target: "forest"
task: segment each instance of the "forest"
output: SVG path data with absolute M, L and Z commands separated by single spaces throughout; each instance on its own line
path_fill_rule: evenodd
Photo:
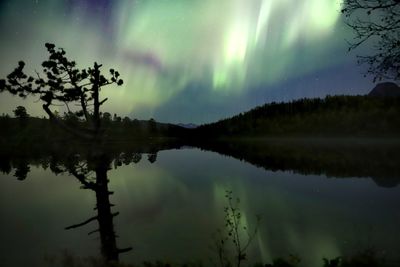
M 101 120 L 101 130 L 105 142 L 116 142 L 139 141 L 147 143 L 163 139 L 168 139 L 190 144 L 200 144 L 208 140 L 224 138 L 258 138 L 311 137 L 383 137 L 396 138 L 400 133 L 400 97 L 350 96 L 342 95 L 340 96 L 328 96 L 324 98 L 302 99 L 284 103 L 269 103 L 255 108 L 247 112 L 213 123 L 205 124 L 193 129 L 188 129 L 174 124 L 157 122 L 153 119 L 145 120 L 131 119 L 127 117 L 122 118 L 116 114 L 112 115 L 107 112 L 100 114 Z M 15 118 L 3 114 L 0 118 L 0 126 L 3 130 L 0 134 L 0 143 L 13 144 L 43 142 L 51 143 L 57 141 L 76 140 L 73 136 L 45 118 L 30 117 L 25 110 L 17 112 L 24 107 L 18 107 L 15 111 Z M 85 130 L 88 124 L 73 113 L 65 113 L 61 116 L 57 114 L 58 118 L 71 128 Z
M 328 96 L 322 99 L 318 98 L 309 99 L 305 98 L 285 103 L 268 103 L 230 118 L 221 120 L 215 123 L 200 126 L 194 131 L 194 135 L 210 138 L 233 137 L 291 137 L 295 136 L 310 137 L 352 137 L 395 137 L 400 135 L 400 98 L 396 97 L 383 97 L 339 95 L 337 96 Z

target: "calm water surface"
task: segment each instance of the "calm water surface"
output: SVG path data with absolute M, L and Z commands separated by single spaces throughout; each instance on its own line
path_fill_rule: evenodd
M 159 260 L 173 262 L 192 262 L 201 259 L 207 266 L 216 254 L 212 247 L 213 233 L 224 225 L 223 209 L 226 205 L 225 190 L 232 190 L 234 195 L 241 200 L 240 207 L 249 228 L 255 227 L 256 213 L 262 216 L 257 236 L 249 249 L 249 259 L 266 262 L 273 258 L 290 254 L 300 255 L 307 266 L 322 266 L 322 257 L 332 257 L 372 247 L 389 258 L 395 258 L 399 250 L 400 230 L 400 187 L 379 187 L 371 178 L 338 178 L 321 175 L 303 175 L 288 171 L 272 172 L 233 158 L 197 149 L 187 149 L 160 151 L 154 163 L 150 163 L 144 154 L 140 162 L 113 168 L 107 173 L 110 180 L 109 189 L 114 192 L 109 201 L 115 205 L 112 209 L 121 213 L 113 219 L 119 247 L 131 246 L 134 250 L 121 255 L 121 261 L 131 263 Z M 81 185 L 77 180 L 66 174 L 55 175 L 48 169 L 31 165 L 27 180 L 19 181 L 11 174 L 0 174 L 0 266 L 42 266 L 45 258 L 54 257 L 65 251 L 77 256 L 99 256 L 99 235 L 87 233 L 98 228 L 96 221 L 76 229 L 64 230 L 66 226 L 84 221 L 95 215 L 96 198 L 93 191 L 80 189 Z

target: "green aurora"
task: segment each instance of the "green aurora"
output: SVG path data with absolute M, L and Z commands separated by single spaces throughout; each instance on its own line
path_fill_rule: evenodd
M 161 121 L 202 123 L 215 120 L 244 111 L 265 102 L 286 100 L 303 97 L 340 93 L 364 93 L 372 87 L 362 76 L 361 69 L 356 67 L 354 55 L 348 55 L 346 39 L 351 39 L 351 33 L 344 25 L 340 11 L 342 2 L 338 0 L 130 0 L 58 0 L 15 1 L 7 0 L 0 4 L 0 30 L 3 36 L 0 51 L 2 62 L 0 73 L 2 77 L 8 74 L 20 59 L 27 61 L 27 70 L 33 72 L 46 57 L 44 42 L 51 42 L 66 49 L 69 57 L 75 59 L 81 67 L 88 67 L 95 61 L 102 63 L 105 69 L 112 67 L 120 71 L 125 82 L 123 88 L 107 88 L 101 93 L 111 99 L 103 109 L 112 113 L 144 119 L 154 118 Z M 19 104 L 24 104 L 32 115 L 43 115 L 39 105 L 34 103 L 35 99 L 20 100 L 4 94 L 0 99 L 0 112 L 10 113 Z

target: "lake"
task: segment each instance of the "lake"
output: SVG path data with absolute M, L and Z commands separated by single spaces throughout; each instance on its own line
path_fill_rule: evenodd
M 234 202 L 237 197 L 241 200 L 238 206 L 242 215 L 242 222 L 251 232 L 258 226 L 258 230 L 246 252 L 248 263 L 259 262 L 271 262 L 272 258 L 296 255 L 301 258 L 302 266 L 323 266 L 322 258 L 330 258 L 371 249 L 380 256 L 392 261 L 398 261 L 400 233 L 400 186 L 398 146 L 380 144 L 374 147 L 359 145 L 348 150 L 334 144 L 319 150 L 320 144 L 306 145 L 294 151 L 291 143 L 267 149 L 257 144 L 253 147 L 243 144 L 197 148 L 185 147 L 150 152 L 130 153 L 125 152 L 107 159 L 106 172 L 109 180 L 108 189 L 113 192 L 109 197 L 111 211 L 119 215 L 105 219 L 114 229 L 117 236 L 116 245 L 120 248 L 131 247 L 132 250 L 119 254 L 121 262 L 139 264 L 145 261 L 180 263 L 202 262 L 204 266 L 213 266 L 217 261 L 217 250 L 214 243 L 220 240 L 216 230 L 225 228 L 224 209 L 227 205 L 226 191 L 231 189 Z M 84 173 L 88 182 L 84 183 L 71 173 L 71 165 L 53 155 L 42 156 L 2 158 L 2 172 L 0 176 L 0 233 L 1 239 L 0 266 L 54 266 L 51 262 L 67 254 L 76 257 L 98 257 L 105 247 L 103 238 L 98 232 L 88 233 L 99 228 L 97 219 L 78 227 L 77 225 L 96 215 L 101 208 L 99 193 L 89 186 L 95 179 L 91 172 Z M 79 154 L 74 162 L 74 168 L 92 168 L 93 163 L 82 164 Z M 244 245 L 247 235 L 242 230 L 239 234 Z M 244 146 L 249 150 L 238 156 L 237 151 L 245 151 Z M 262 219 L 257 223 L 258 214 Z M 65 230 L 70 225 L 73 229 Z

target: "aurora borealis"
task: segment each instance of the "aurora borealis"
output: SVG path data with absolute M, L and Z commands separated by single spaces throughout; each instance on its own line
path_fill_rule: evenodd
M 2 36 L 0 47 L 1 68 L 0 73 L 2 77 L 8 74 L 22 58 L 27 64 L 27 71 L 34 71 L 46 57 L 44 43 L 51 42 L 66 49 L 68 57 L 75 59 L 81 67 L 88 67 L 95 61 L 102 63 L 105 69 L 114 68 L 120 71 L 125 82 L 122 88 L 105 88 L 101 94 L 110 98 L 103 110 L 141 119 L 154 118 L 159 121 L 205 123 L 245 111 L 257 105 L 273 101 L 284 101 L 302 97 L 323 96 L 327 94 L 343 94 L 366 93 L 373 87 L 369 80 L 363 77 L 362 68 L 357 66 L 354 53 L 347 53 L 346 39 L 352 39 L 351 31 L 344 25 L 340 12 L 341 0 L 131 0 L 7 0 L 0 3 L 0 29 Z M 35 99 L 21 100 L 3 93 L 0 99 L 0 113 L 10 113 L 17 105 L 24 104 L 31 114 L 43 115 Z

